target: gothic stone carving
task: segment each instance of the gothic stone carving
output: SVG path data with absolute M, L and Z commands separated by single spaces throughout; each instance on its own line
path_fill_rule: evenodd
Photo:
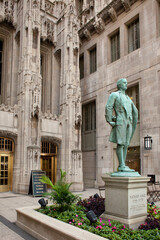
M 91 35 L 89 31 L 90 30 L 85 29 L 83 33 L 87 40 L 90 40 L 91 39 Z
M 33 106 L 32 115 L 33 117 L 36 116 L 38 117 L 39 116 L 40 104 L 40 85 L 38 84 L 36 84 L 32 92 L 33 98 Z
M 129 0 L 121 0 L 121 2 L 124 7 L 126 12 L 130 10 L 130 4 Z
M 47 39 L 51 42 L 56 46 L 56 40 L 55 33 L 56 35 L 55 31 L 56 27 L 55 29 L 55 23 L 54 23 L 45 17 L 43 16 L 41 16 L 41 37 L 44 42 Z
M 94 27 L 97 33 L 99 33 L 103 31 L 104 29 L 104 25 L 105 27 L 104 22 L 102 19 L 103 18 L 100 18 L 96 20 L 94 24 Z
M 0 3 L 0 22 L 4 21 L 5 20 L 10 23 L 12 23 L 13 26 L 16 27 L 16 21 L 14 13 L 16 5 L 15 0 L 6 0 L 4 1 L 2 2 L 4 3 Z M 4 12 L 3 10 L 4 8 Z
M 33 0 L 33 4 L 31 5 L 33 5 L 32 14 L 32 29 L 34 30 L 38 30 L 39 32 L 40 28 L 40 4 L 39 0 Z
M 80 113 L 77 113 L 75 117 L 75 129 L 80 129 L 82 121 L 82 117 Z
M 109 9 L 108 12 L 109 15 L 113 22 L 117 20 L 117 16 L 116 12 L 113 7 Z
M 14 109 L 15 111 L 14 107 L 3 105 L 5 104 L 1 104 L 0 107 L 0 111 L 9 112 L 10 112 L 14 113 Z

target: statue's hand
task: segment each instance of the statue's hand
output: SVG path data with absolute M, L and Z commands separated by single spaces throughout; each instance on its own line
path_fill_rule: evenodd
M 109 124 L 113 127 L 117 124 L 114 122 L 109 122 Z

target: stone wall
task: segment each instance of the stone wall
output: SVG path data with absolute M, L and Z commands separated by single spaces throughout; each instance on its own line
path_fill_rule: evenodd
M 96 18 L 89 24 L 84 24 L 79 32 L 82 43 L 80 53 L 84 53 L 84 62 L 85 70 L 84 77 L 81 81 L 82 97 L 82 104 L 88 102 L 92 99 L 96 99 L 96 116 L 97 120 L 96 139 L 96 174 L 97 185 L 103 184 L 101 176 L 104 172 L 113 172 L 113 160 L 114 154 L 113 150 L 114 146 L 109 141 L 110 127 L 105 123 L 104 110 L 108 97 L 111 92 L 116 90 L 116 83 L 119 78 L 126 77 L 128 81 L 128 87 L 139 84 L 140 110 L 140 117 L 136 132 L 131 144 L 133 146 L 140 146 L 140 151 L 141 171 L 142 175 L 152 174 L 156 174 L 156 181 L 160 180 L 160 174 L 158 165 L 159 161 L 159 130 L 160 126 L 159 121 L 159 84 L 160 76 L 159 72 L 160 68 L 159 59 L 160 61 L 159 47 L 160 43 L 159 26 L 158 22 L 159 18 L 158 12 L 160 7 L 158 1 L 147 1 L 136 1 L 132 6 L 131 1 L 123 1 L 125 6 L 121 6 L 121 14 L 118 13 L 117 5 L 119 1 L 108 1 L 108 7 L 96 15 L 97 17 L 101 17 L 105 25 L 101 32 L 97 32 L 95 28 L 93 32 L 93 29 L 96 23 Z M 140 48 L 128 54 L 127 50 L 128 46 L 127 29 L 127 24 L 137 16 L 139 16 L 140 26 Z M 118 28 L 120 32 L 120 59 L 111 63 L 110 56 L 110 37 Z M 97 70 L 95 73 L 89 74 L 89 56 L 88 51 L 95 43 L 97 47 Z M 144 138 L 147 134 L 153 137 L 153 149 L 149 151 L 144 150 Z M 112 6 L 114 10 L 113 12 L 112 21 L 107 18 L 107 12 Z M 127 2 L 131 4 L 127 8 Z M 84 170 L 84 177 L 87 171 Z M 84 35 L 88 31 L 87 37 Z M 90 30 L 92 27 L 92 34 Z

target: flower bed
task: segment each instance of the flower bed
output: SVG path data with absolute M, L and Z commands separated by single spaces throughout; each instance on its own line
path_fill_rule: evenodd
M 59 209 L 55 206 L 57 205 L 53 205 L 44 209 L 38 209 L 38 211 L 42 213 L 55 218 L 59 220 L 67 223 L 72 226 L 74 226 L 98 235 L 104 238 L 110 239 L 113 240 L 132 239 L 141 240 L 146 239 L 151 240 L 156 240 L 160 239 L 160 232 L 158 228 L 154 230 L 152 226 L 152 230 L 147 230 L 149 231 L 139 229 L 140 230 L 135 230 L 129 229 L 122 224 L 116 221 L 105 221 L 100 218 L 98 218 L 96 223 L 91 224 L 89 220 L 87 219 L 86 214 L 83 207 L 73 204 L 69 210 L 63 212 L 59 212 Z M 156 224 L 155 227 L 157 226 Z
M 99 216 L 104 212 L 105 208 L 104 203 L 104 199 L 97 196 L 92 197 L 92 195 L 89 199 L 81 200 L 80 198 L 78 202 L 79 197 L 70 192 L 69 188 L 70 188 L 71 184 L 67 183 L 65 179 L 66 173 L 61 170 L 60 180 L 54 185 L 48 177 L 44 176 L 42 177 L 41 181 L 46 184 L 50 185 L 52 189 L 52 193 L 46 193 L 45 196 L 48 196 L 53 203 L 53 205 L 48 207 L 43 208 L 36 210 L 42 213 L 47 215 L 50 217 L 55 218 L 63 222 L 68 223 L 68 225 L 83 229 L 95 234 L 100 236 L 104 238 L 116 240 L 129 239 L 143 240 L 141 239 L 155 240 L 160 239 L 159 226 L 157 229 L 157 224 L 153 225 L 151 230 L 146 231 L 146 228 L 142 229 L 137 230 L 133 230 L 128 228 L 124 225 L 119 222 L 115 221 L 103 221 L 100 217 L 95 223 L 91 223 L 86 216 L 86 211 L 93 210 L 96 215 Z M 152 214 L 157 214 L 157 211 L 154 207 Z M 74 203 L 78 201 L 77 205 Z M 83 238 L 87 240 L 90 238 Z M 158 223 L 160 221 L 157 219 Z

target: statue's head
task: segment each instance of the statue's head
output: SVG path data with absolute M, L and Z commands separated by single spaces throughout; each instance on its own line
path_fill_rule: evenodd
M 127 88 L 127 79 L 126 78 L 122 78 L 117 81 L 117 87 L 119 91 L 125 83 L 126 86 L 126 88 L 125 91 Z

